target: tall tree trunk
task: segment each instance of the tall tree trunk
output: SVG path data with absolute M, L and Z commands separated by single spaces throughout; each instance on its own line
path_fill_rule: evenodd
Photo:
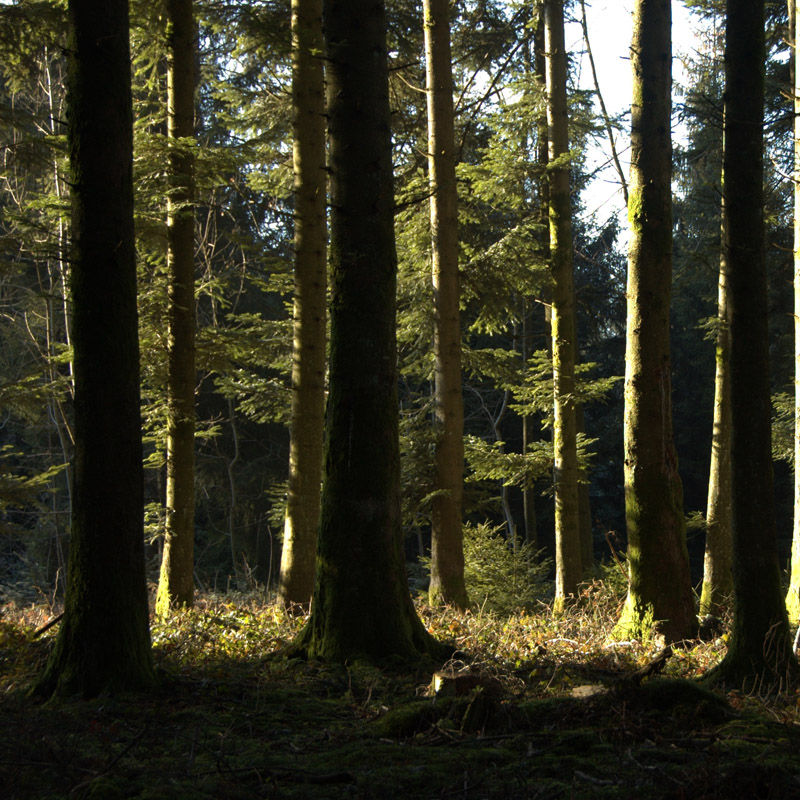
M 789 0 L 789 27 L 791 32 L 793 71 L 794 153 L 794 318 L 795 352 L 795 421 L 794 444 L 794 512 L 791 563 L 790 582 L 786 597 L 786 605 L 790 622 L 794 625 L 800 625 L 800 76 L 800 51 L 797 47 L 799 8 L 794 0 Z
M 195 326 L 194 265 L 194 158 L 191 140 L 195 132 L 195 105 L 194 101 L 196 34 L 192 0 L 167 0 L 167 64 L 169 175 L 170 185 L 167 214 L 168 329 L 168 395 L 166 505 L 166 531 L 156 603 L 156 613 L 167 616 L 172 606 L 191 607 L 194 595 L 195 437 Z
M 782 594 L 776 546 L 771 445 L 771 411 L 763 207 L 763 143 L 765 49 L 763 0 L 726 0 L 725 107 L 723 170 L 724 178 L 723 194 L 728 223 L 724 247 L 728 266 L 731 349 L 732 488 L 734 617 L 727 655 L 709 679 L 746 689 L 779 684 L 798 669 L 791 645 L 786 608 Z
M 55 491 L 52 496 L 53 510 L 55 564 L 49 556 L 46 562 L 48 580 L 53 580 L 56 589 L 63 597 L 66 581 L 66 560 L 65 555 L 72 509 L 72 477 L 69 467 L 72 457 L 73 436 L 66 412 L 64 399 L 55 391 L 47 401 L 48 415 L 55 429 L 59 444 L 62 463 L 67 467 L 63 473 L 63 491 Z M 57 241 L 55 259 L 48 259 L 48 282 L 46 310 L 47 349 L 48 357 L 46 372 L 48 381 L 55 383 L 60 373 L 56 357 L 59 341 L 70 347 L 70 328 L 67 268 L 67 222 L 65 213 L 58 212 Z M 57 115 L 54 100 L 54 91 L 48 51 L 45 47 L 43 65 L 48 103 L 49 133 L 56 136 L 62 112 Z M 58 157 L 53 158 L 53 172 L 54 194 L 60 201 L 63 196 L 63 178 Z M 72 366 L 70 362 L 69 374 L 72 378 Z
M 461 375 L 461 335 L 459 310 L 460 292 L 458 268 L 459 251 L 453 103 L 449 19 L 449 0 L 423 0 L 427 87 L 429 177 L 431 188 L 432 273 L 434 302 L 435 412 L 436 435 L 435 458 L 436 475 L 434 487 L 437 491 L 432 506 L 431 575 L 429 597 L 432 604 L 444 603 L 465 607 L 468 601 L 465 586 L 462 523 L 463 467 L 463 409 Z
M 537 181 L 538 197 L 538 206 L 537 213 L 542 232 L 536 236 L 545 263 L 549 262 L 550 256 L 549 221 L 549 181 L 546 170 L 548 159 L 548 129 L 546 108 L 542 107 L 536 118 L 536 162 L 541 174 Z M 538 7 L 538 16 L 534 36 L 534 80 L 539 90 L 546 91 L 546 63 L 543 8 L 540 0 Z M 523 506 L 525 526 L 525 538 L 529 545 L 538 550 L 540 545 L 536 514 L 535 487 L 529 487 L 523 491 Z M 533 309 L 529 308 L 524 317 L 523 326 L 523 344 L 525 365 L 533 352 Z M 527 452 L 533 439 L 534 420 L 527 416 L 523 420 L 523 452 Z M 545 307 L 546 323 L 550 326 L 549 308 Z
M 35 690 L 43 694 L 96 696 L 99 692 L 141 689 L 154 683 L 148 623 L 148 603 L 144 570 L 143 489 L 132 177 L 132 121 L 128 7 L 126 0 L 69 0 L 70 29 L 68 95 L 68 136 L 71 169 L 73 237 L 71 280 L 75 386 L 75 474 L 72 523 L 64 617 L 53 650 Z
M 630 185 L 628 210 L 631 232 L 628 261 L 626 366 L 624 400 L 624 468 L 629 570 L 629 592 L 617 629 L 618 636 L 644 637 L 655 629 L 672 642 L 688 637 L 696 625 L 686 545 L 682 492 L 672 430 L 669 324 L 672 262 L 671 173 L 671 9 L 669 0 L 636 0 L 631 51 L 633 82 Z
M 556 540 L 556 611 L 562 609 L 566 600 L 575 593 L 582 578 L 582 562 L 579 523 L 578 470 L 574 397 L 575 334 L 571 210 L 569 178 L 569 159 L 563 0 L 547 0 L 544 4 L 549 156 L 549 211 L 551 270 L 553 282 L 552 313 L 551 320 L 553 347 L 555 512 Z
M 716 350 L 715 390 L 711 456 L 706 521 L 706 538 L 703 581 L 700 602 L 700 615 L 717 615 L 731 598 L 733 590 L 731 527 L 732 523 L 731 466 L 730 458 L 731 438 L 730 357 L 730 330 L 728 308 L 728 271 L 724 249 L 720 257 L 718 288 L 718 328 Z M 727 216 L 723 201 L 722 208 L 722 240 L 726 238 Z
M 397 260 L 395 246 L 385 4 L 371 0 L 325 0 L 323 20 L 326 56 L 331 179 L 331 275 L 332 281 L 330 367 L 324 473 L 316 577 L 310 620 L 298 639 L 297 649 L 311 657 L 342 661 L 360 658 L 375 659 L 393 655 L 415 657 L 437 646 L 416 614 L 408 588 L 403 551 L 399 489 L 399 453 L 396 348 L 396 288 Z
M 295 248 L 294 331 L 292 374 L 292 412 L 288 491 L 279 590 L 279 598 L 285 605 L 308 604 L 313 592 L 320 504 L 323 446 L 326 339 L 327 232 L 326 213 L 327 179 L 325 168 L 325 111 L 322 24 L 322 0 L 292 0 L 294 173 L 295 215 L 294 244 Z
M 50 418 L 55 426 L 61 452 L 62 463 L 67 467 L 64 471 L 64 492 L 53 496 L 57 574 L 57 589 L 63 594 L 66 582 L 66 564 L 65 553 L 72 510 L 72 476 L 69 467 L 73 451 L 74 438 L 65 408 L 65 401 L 54 393 L 48 402 Z M 50 281 L 48 306 L 48 353 L 52 362 L 48 365 L 48 378 L 55 382 L 58 372 L 54 357 L 56 353 L 55 345 L 59 340 L 59 326 L 56 320 L 60 316 L 63 327 L 63 342 L 71 349 L 68 265 L 68 221 L 66 212 L 58 212 L 57 243 L 54 268 L 50 270 Z M 49 49 L 45 47 L 43 66 L 45 74 L 49 129 L 50 135 L 56 135 L 60 127 L 63 110 L 63 100 L 55 103 L 56 87 L 64 80 L 60 68 L 54 80 L 52 75 Z M 65 185 L 59 158 L 54 156 L 53 163 L 54 195 L 61 201 L 65 193 Z M 73 391 L 73 368 L 71 360 L 68 366 L 70 395 Z M 66 499 L 66 509 L 58 503 L 59 498 Z M 67 524 L 61 525 L 62 516 Z M 56 311 L 56 305 L 60 305 L 60 311 Z

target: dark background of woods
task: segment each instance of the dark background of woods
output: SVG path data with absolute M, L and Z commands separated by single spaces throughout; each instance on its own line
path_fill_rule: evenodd
M 287 2 L 196 2 L 199 31 L 196 228 L 197 349 L 196 580 L 201 589 L 272 586 L 277 576 L 286 486 L 291 345 L 292 233 L 289 15 Z M 456 2 L 452 22 L 460 215 L 465 428 L 468 458 L 464 519 L 482 530 L 500 528 L 511 518 L 520 541 L 534 538 L 524 527 L 520 482 L 501 489 L 501 477 L 518 474 L 523 405 L 528 403 L 537 437 L 549 442 L 548 328 L 545 321 L 546 273 L 538 211 L 542 168 L 535 155 L 542 90 L 533 73 L 534 40 L 529 4 Z M 4 8 L 0 23 L 0 394 L 0 599 L 56 594 L 63 585 L 70 516 L 71 386 L 64 281 L 68 266 L 69 213 L 64 123 L 64 4 L 56 2 L 24 2 Z M 688 140 L 675 143 L 674 254 L 672 333 L 674 431 L 683 483 L 693 581 L 700 581 L 712 418 L 721 149 L 721 22 L 712 4 L 697 3 L 711 48 L 690 63 L 691 87 L 680 87 L 674 116 L 688 127 Z M 389 5 L 392 113 L 399 266 L 399 346 L 403 509 L 407 554 L 416 586 L 425 584 L 417 558 L 427 552 L 432 479 L 429 245 L 425 147 L 426 129 L 421 12 L 416 3 L 399 0 Z M 165 405 L 165 56 L 160 3 L 139 0 L 131 4 L 135 133 L 135 180 L 149 575 L 156 579 L 163 533 Z M 768 8 L 767 143 L 767 249 L 778 537 L 781 562 L 785 567 L 791 541 L 792 353 L 792 122 L 785 8 L 779 3 Z M 616 218 L 589 217 L 580 196 L 589 179 L 583 153 L 592 142 L 603 148 L 605 133 L 588 93 L 570 86 L 575 272 L 580 362 L 593 364 L 591 382 L 624 374 L 625 255 Z M 594 550 L 599 559 L 625 550 L 622 474 L 622 383 L 596 384 L 607 397 L 585 405 Z M 546 464 L 536 473 L 536 547 L 553 554 L 552 480 Z M 521 350 L 544 353 L 523 366 Z

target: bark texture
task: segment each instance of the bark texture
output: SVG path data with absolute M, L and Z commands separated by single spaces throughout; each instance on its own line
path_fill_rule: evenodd
M 763 145 L 765 52 L 763 0 L 728 0 L 726 7 L 724 178 L 723 193 L 728 222 L 724 246 L 729 270 L 731 339 L 732 491 L 734 617 L 727 655 L 709 679 L 742 688 L 777 686 L 798 668 L 790 642 L 788 620 L 781 585 L 776 546 L 771 445 L 771 411 L 767 314 L 767 283 L 764 244 L 763 195 Z
M 458 270 L 459 251 L 453 103 L 448 0 L 423 0 L 427 87 L 429 176 L 432 194 L 431 203 L 432 271 L 434 304 L 435 407 L 436 440 L 435 455 L 436 472 L 432 510 L 431 576 L 429 595 L 432 604 L 444 603 L 464 607 L 468 602 L 465 584 L 462 527 L 463 467 L 463 410 L 461 372 L 460 286 Z
M 718 329 L 716 349 L 715 392 L 711 455 L 706 522 L 706 541 L 704 559 L 704 572 L 700 603 L 700 615 L 719 615 L 729 603 L 733 592 L 732 558 L 731 461 L 730 335 L 728 304 L 728 272 L 726 256 L 723 250 L 720 259 L 718 286 Z M 722 211 L 722 240 L 726 238 L 727 216 L 723 202 Z
M 552 311 L 551 322 L 553 357 L 554 399 L 554 457 L 556 564 L 556 610 L 560 610 L 569 596 L 574 596 L 583 576 L 579 518 L 578 465 L 576 440 L 575 385 L 574 373 L 576 348 L 575 333 L 573 271 L 573 250 L 571 216 L 566 78 L 567 74 L 564 35 L 564 10 L 562 0 L 547 0 L 544 4 L 548 133 L 549 151 L 549 208 L 550 254 L 552 281 Z
M 313 593 L 320 505 L 323 447 L 326 341 L 327 233 L 326 209 L 327 179 L 325 168 L 325 113 L 322 22 L 322 0 L 292 0 L 294 175 L 295 215 L 294 244 L 295 248 L 291 439 L 288 489 L 279 592 L 279 598 L 285 605 L 308 604 Z
M 100 692 L 142 689 L 154 683 L 148 623 L 148 603 L 144 571 L 143 490 L 132 178 L 132 122 L 127 0 L 69 0 L 70 36 L 68 75 L 68 138 L 70 154 L 73 226 L 71 285 L 75 391 L 74 498 L 64 617 L 52 653 L 36 689 L 43 694 L 96 696 Z
M 549 262 L 550 254 L 549 223 L 549 181 L 546 170 L 548 162 L 548 129 L 546 108 L 544 103 L 536 117 L 536 163 L 541 172 L 537 181 L 538 199 L 537 217 L 540 224 L 540 232 L 536 237 L 544 260 Z M 534 49 L 533 70 L 537 89 L 546 92 L 546 60 L 543 10 L 539 1 L 537 4 L 538 16 L 533 38 Z M 535 490 L 533 486 L 523 490 L 523 507 L 526 541 L 535 551 L 539 546 L 539 534 L 537 528 Z M 523 357 L 527 370 L 527 360 L 534 351 L 533 340 L 533 309 L 537 305 L 535 300 L 529 300 L 523 323 Z M 536 433 L 541 430 L 541 424 L 529 416 L 524 416 L 522 422 L 523 452 L 527 453 Z M 549 310 L 545 305 L 546 322 L 550 323 Z
M 316 577 L 311 616 L 297 643 L 297 649 L 310 657 L 341 661 L 363 658 L 373 660 L 390 656 L 415 657 L 436 647 L 416 614 L 408 588 L 402 545 L 399 492 L 398 408 L 395 329 L 397 260 L 395 251 L 385 4 L 371 0 L 325 0 L 323 22 L 326 50 L 331 179 L 331 334 L 324 473 Z
M 194 595 L 194 574 L 195 456 L 194 452 L 196 371 L 195 364 L 194 221 L 194 156 L 191 142 L 195 132 L 195 105 L 194 101 L 196 34 L 192 0 L 167 0 L 167 65 L 169 172 L 170 188 L 167 213 L 168 323 L 168 395 L 166 505 L 166 530 L 155 612 L 165 616 L 173 606 L 191 607 Z
M 671 10 L 669 0 L 636 0 L 631 54 L 633 85 L 630 188 L 628 209 L 631 232 L 628 261 L 626 366 L 624 400 L 624 469 L 629 571 L 629 593 L 616 629 L 619 636 L 640 637 L 658 631 L 670 642 L 688 637 L 696 626 L 686 544 L 682 492 L 672 430 L 669 324 L 672 262 L 671 173 Z

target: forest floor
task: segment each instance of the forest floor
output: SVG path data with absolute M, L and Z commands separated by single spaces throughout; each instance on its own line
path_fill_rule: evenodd
M 0 608 L 0 797 L 9 800 L 48 798 L 139 798 L 143 800 L 254 798 L 743 798 L 800 798 L 800 694 L 794 689 L 764 687 L 758 691 L 709 692 L 696 681 L 720 658 L 726 643 L 723 629 L 709 642 L 689 642 L 658 662 L 658 643 L 611 642 L 608 635 L 618 601 L 597 582 L 586 587 L 583 607 L 556 621 L 548 608 L 505 616 L 419 609 L 432 633 L 461 647 L 461 659 L 447 665 L 339 666 L 285 658 L 280 652 L 303 623 L 254 596 L 203 597 L 194 611 L 178 615 L 168 624 L 153 622 L 153 646 L 161 681 L 159 688 L 146 695 L 103 697 L 42 705 L 25 698 L 25 689 L 46 658 L 56 629 L 34 636 L 51 612 L 46 606 L 8 603 Z M 442 682 L 437 694 L 430 687 L 436 669 Z

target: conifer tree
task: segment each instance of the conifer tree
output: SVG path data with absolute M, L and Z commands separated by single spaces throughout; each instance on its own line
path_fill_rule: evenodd
M 35 690 L 42 694 L 93 696 L 101 692 L 140 689 L 154 684 L 148 622 L 148 603 L 144 569 L 143 492 L 132 177 L 132 118 L 128 10 L 127 0 L 108 0 L 100 5 L 90 0 L 70 0 L 68 8 L 71 28 L 68 71 L 68 120 L 72 197 L 71 290 L 75 380 L 75 487 L 64 615 L 53 650 Z
M 458 268 L 459 250 L 452 75 L 451 70 L 449 0 L 423 0 L 427 85 L 429 178 L 431 187 L 431 229 L 433 274 L 436 442 L 434 495 L 432 505 L 430 601 L 465 607 L 468 601 L 464 580 L 464 563 L 462 531 L 463 462 L 464 458 L 461 359 L 460 293 Z
M 389 656 L 415 657 L 439 649 L 416 614 L 408 588 L 403 552 L 399 489 L 399 455 L 396 344 L 396 257 L 389 107 L 385 4 L 367 0 L 324 0 L 323 19 L 327 76 L 331 183 L 331 332 L 324 471 L 316 576 L 311 616 L 296 645 L 301 653 L 328 660 L 378 659 Z
M 308 603 L 313 593 L 322 466 L 326 348 L 327 224 L 326 218 L 327 174 L 325 168 L 325 113 L 322 26 L 322 0 L 292 0 L 293 76 L 294 187 L 295 199 L 294 230 L 294 297 L 291 434 L 288 488 L 279 592 L 280 600 L 287 605 Z
M 672 262 L 671 163 L 671 8 L 669 0 L 636 0 L 631 48 L 633 83 L 630 184 L 628 210 L 631 232 L 628 261 L 624 444 L 625 452 L 625 500 L 628 543 L 629 593 L 616 630 L 621 636 L 646 636 L 656 629 L 670 642 L 688 637 L 696 626 L 686 544 L 681 483 L 672 432 L 669 326 Z
M 169 144 L 169 188 L 167 217 L 168 322 L 167 441 L 166 464 L 166 517 L 165 538 L 155 612 L 165 616 L 174 605 L 189 607 L 193 604 L 194 588 L 195 482 L 195 357 L 194 160 L 193 145 L 195 110 L 195 60 L 197 35 L 192 0 L 167 0 L 167 128 Z
M 776 546 L 771 441 L 771 410 L 767 316 L 767 282 L 765 261 L 763 168 L 764 150 L 765 12 L 763 0 L 726 0 L 724 175 L 723 197 L 727 219 L 723 246 L 728 269 L 731 349 L 732 509 L 734 616 L 727 654 L 708 679 L 741 688 L 780 684 L 797 672 L 797 662 L 792 651 L 786 607 L 782 593 Z
M 550 252 L 552 280 L 551 324 L 552 330 L 554 403 L 554 460 L 556 517 L 556 610 L 561 609 L 568 597 L 575 594 L 582 577 L 582 562 L 579 521 L 578 470 L 575 403 L 575 377 L 576 329 L 574 313 L 571 207 L 569 180 L 569 155 L 566 81 L 567 77 L 564 32 L 564 9 L 561 0 L 546 0 L 544 5 L 547 94 Z
M 720 256 L 718 284 L 718 324 L 715 361 L 715 388 L 711 462 L 709 470 L 709 477 L 703 581 L 700 600 L 700 615 L 717 615 L 731 595 L 733 590 L 731 532 L 731 456 L 730 335 L 728 269 L 724 249 Z M 725 241 L 727 218 L 723 202 L 722 213 L 722 236 Z

